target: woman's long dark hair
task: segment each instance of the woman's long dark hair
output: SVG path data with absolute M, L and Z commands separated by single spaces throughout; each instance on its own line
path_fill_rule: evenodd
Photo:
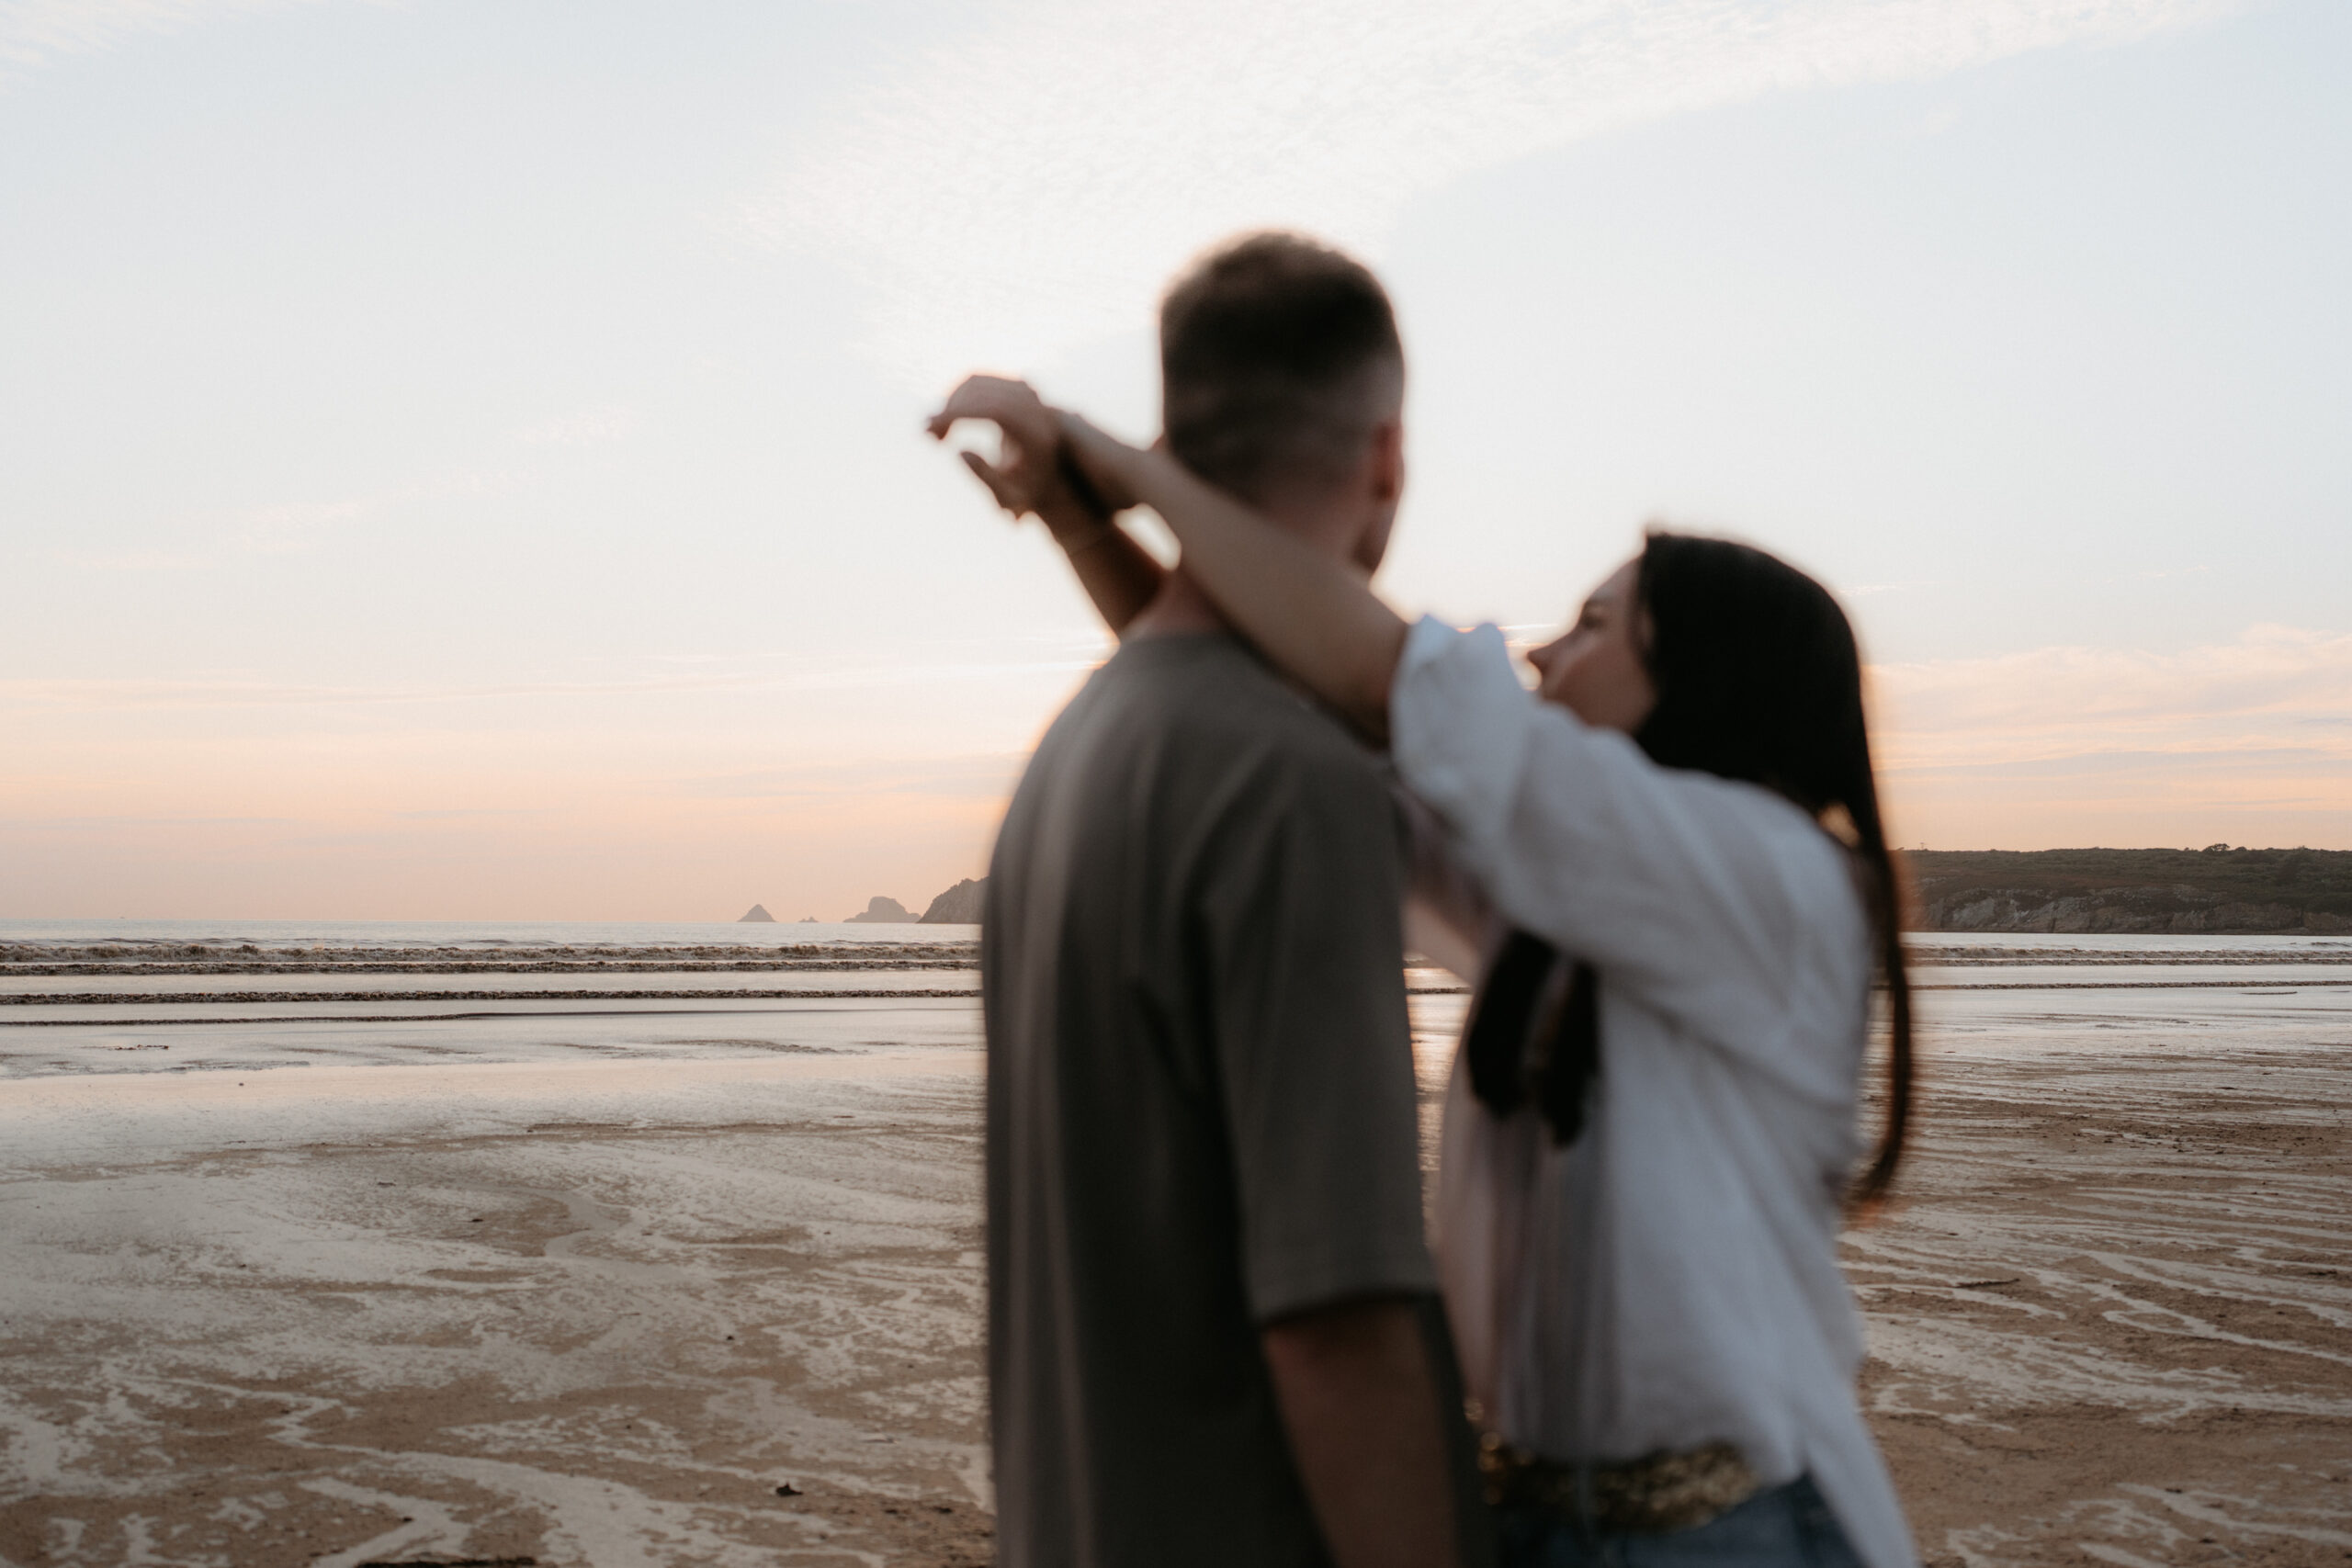
M 1905 956 L 1901 939 L 1902 890 L 1881 812 L 1865 716 L 1860 656 L 1849 623 L 1835 598 L 1815 581 L 1767 553 L 1735 542 L 1653 530 L 1647 536 L 1638 569 L 1637 603 L 1648 618 L 1645 661 L 1659 699 L 1634 739 L 1655 761 L 1770 787 L 1832 829 L 1843 827 L 1864 871 L 1879 978 L 1887 995 L 1891 1045 L 1885 1122 L 1879 1146 L 1852 1190 L 1856 1204 L 1872 1204 L 1889 1191 L 1905 1145 L 1914 1085 L 1913 1018 Z
M 1912 999 L 1901 935 L 1902 889 L 1883 826 L 1867 732 L 1859 652 L 1849 621 L 1834 598 L 1815 581 L 1767 553 L 1730 541 L 1653 530 L 1639 560 L 1635 604 L 1647 620 L 1643 656 L 1658 700 L 1634 739 L 1657 763 L 1764 785 L 1789 799 L 1849 843 L 1863 870 L 1878 978 L 1887 994 L 1891 1047 L 1885 1123 L 1877 1149 L 1850 1192 L 1854 1205 L 1866 1208 L 1886 1196 L 1904 1153 L 1914 1094 Z M 1547 1046 L 1532 1064 L 1522 1055 L 1534 1004 L 1549 987 L 1555 953 L 1538 938 L 1514 932 L 1488 974 L 1464 1038 L 1474 1089 L 1484 1102 L 1505 1113 L 1533 1093 L 1560 1142 L 1571 1142 L 1582 1126 L 1584 1097 L 1600 1065 L 1590 966 L 1578 964 L 1544 1037 Z

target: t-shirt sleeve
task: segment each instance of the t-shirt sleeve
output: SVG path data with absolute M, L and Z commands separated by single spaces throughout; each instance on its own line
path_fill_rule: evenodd
M 1424 1238 L 1419 1163 L 1417 1099 L 1401 968 L 1399 825 L 1389 792 L 1368 764 L 1312 757 L 1284 761 L 1238 795 L 1222 831 L 1201 908 L 1202 935 L 1209 953 L 1217 1066 L 1229 1134 L 1246 1289 L 1252 1315 L 1261 1323 L 1348 1298 L 1433 1291 L 1436 1280 Z

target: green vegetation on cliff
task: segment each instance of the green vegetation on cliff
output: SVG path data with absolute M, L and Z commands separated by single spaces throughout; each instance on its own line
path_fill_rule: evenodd
M 1917 928 L 1928 931 L 2177 932 L 2223 934 L 2352 932 L 2352 851 L 2256 850 L 2217 845 L 2205 850 L 1912 851 L 1904 854 L 1917 894 Z

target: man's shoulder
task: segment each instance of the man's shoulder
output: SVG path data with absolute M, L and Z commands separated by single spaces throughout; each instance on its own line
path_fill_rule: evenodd
M 1246 758 L 1311 774 L 1379 782 L 1378 763 L 1333 716 L 1290 687 L 1250 648 L 1227 634 L 1200 633 L 1144 638 L 1125 646 L 1102 671 L 1101 716 L 1164 737 L 1183 753 L 1194 757 Z

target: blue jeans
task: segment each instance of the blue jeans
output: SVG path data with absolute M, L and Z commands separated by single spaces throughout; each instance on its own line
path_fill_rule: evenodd
M 1762 1492 L 1706 1524 L 1665 1535 L 1600 1533 L 1587 1523 L 1550 1510 L 1505 1507 L 1495 1514 L 1500 1568 L 1860 1568 L 1859 1560 L 1841 1529 L 1808 1476 Z

